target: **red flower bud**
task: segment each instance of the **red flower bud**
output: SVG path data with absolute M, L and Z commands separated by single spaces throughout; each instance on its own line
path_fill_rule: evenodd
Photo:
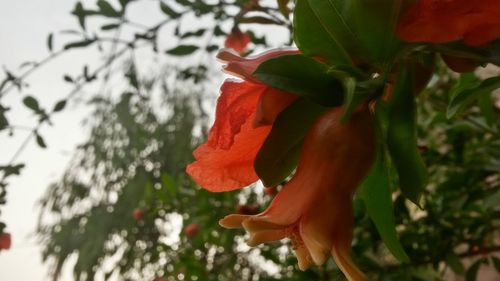
M 10 249 L 11 245 L 11 234 L 9 233 L 2 233 L 4 234 L 0 234 L 0 251 L 2 250 L 6 250 Z
M 248 33 L 244 32 L 244 33 L 240 31 L 240 30 L 236 28 L 231 31 L 231 32 L 227 37 L 224 43 L 224 47 L 233 49 L 240 54 L 243 54 L 246 50 L 247 46 L 251 41 L 251 39 Z
M 195 236 L 198 233 L 199 229 L 198 225 L 194 223 L 190 224 L 189 224 L 184 228 L 184 232 L 186 236 L 191 237 Z
M 138 208 L 135 208 L 132 213 L 132 216 L 137 220 L 142 220 L 144 216 L 144 214 L 142 210 Z

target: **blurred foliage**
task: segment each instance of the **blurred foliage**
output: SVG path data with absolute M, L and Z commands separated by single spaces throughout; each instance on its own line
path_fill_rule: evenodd
M 76 3 L 71 13 L 78 24 L 78 28 L 66 28 L 56 33 L 48 34 L 46 44 L 49 54 L 46 58 L 36 61 L 28 61 L 21 63 L 18 69 L 3 69 L 4 75 L 0 79 L 0 134 L 6 134 L 11 137 L 28 132 L 25 139 L 11 157 L 0 164 L 0 207 L 5 202 L 9 177 L 20 174 L 25 164 L 18 162 L 18 158 L 32 139 L 42 150 L 51 144 L 45 141 L 42 130 L 45 125 L 52 126 L 51 116 L 64 112 L 68 103 L 78 103 L 82 92 L 85 88 L 94 87 L 100 83 L 101 91 L 114 75 L 112 70 L 132 58 L 135 60 L 139 53 L 144 52 L 156 57 L 157 63 L 163 55 L 168 60 L 182 59 L 184 63 L 177 70 L 179 80 L 193 80 L 197 83 L 207 80 L 213 61 L 213 54 L 223 46 L 223 40 L 232 29 L 238 26 L 261 24 L 281 26 L 291 31 L 291 24 L 288 14 L 284 14 L 273 5 L 260 5 L 253 1 L 242 0 L 227 2 L 222 0 L 210 1 L 173 0 L 169 1 L 157 0 L 125 0 L 113 1 L 99 0 L 84 5 L 82 0 Z M 44 98 L 25 93 L 30 90 L 28 80 L 31 75 L 65 54 L 78 49 L 84 51 L 97 49 L 103 57 L 101 66 L 82 65 L 80 73 L 63 73 L 62 80 L 67 83 L 74 87 L 50 108 L 43 108 L 38 101 Z M 5 96 L 15 90 L 21 94 L 23 107 L 34 115 L 36 119 L 33 125 L 28 127 L 13 123 L 9 110 L 19 104 L 7 104 Z M 147 25 L 137 21 L 131 11 L 146 7 L 156 7 L 163 17 L 156 23 Z M 248 51 L 261 46 L 268 46 L 265 36 L 257 35 L 249 29 L 248 32 L 253 43 Z M 160 41 L 159 36 L 168 36 L 168 42 Z M 0 234 L 6 226 L 0 220 Z M 137 65 L 145 67 L 140 61 Z M 137 82 L 132 82 L 133 86 L 137 86 Z

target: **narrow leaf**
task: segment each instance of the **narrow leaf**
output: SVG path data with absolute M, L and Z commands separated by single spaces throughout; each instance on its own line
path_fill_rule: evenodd
M 50 33 L 47 38 L 47 46 L 50 52 L 54 51 L 53 50 L 53 33 Z
M 190 45 L 180 45 L 178 46 L 166 51 L 167 54 L 178 56 L 184 56 L 189 55 L 195 52 L 198 48 L 198 46 Z
M 395 227 L 395 221 L 388 176 L 386 169 L 386 160 L 385 160 L 383 147 L 380 145 L 377 154 L 375 163 L 359 189 L 359 194 L 366 206 L 367 212 L 374 223 L 385 244 L 392 254 L 401 262 L 408 262 L 409 259 L 399 240 Z
M 66 105 L 67 101 L 65 100 L 60 100 L 60 101 L 56 103 L 53 109 L 53 112 L 58 112 L 64 109 Z
M 39 147 L 44 148 L 48 147 L 47 146 L 42 136 L 40 135 L 36 132 L 36 143 L 37 143 Z
M 389 106 L 388 119 L 389 121 L 387 135 L 387 142 L 389 151 L 399 177 L 400 188 L 404 196 L 419 206 L 419 198 L 427 183 L 427 171 L 417 147 L 416 124 L 416 108 L 414 93 L 413 72 L 404 67 L 399 74 L 395 84 Z
M 77 48 L 85 47 L 90 45 L 96 41 L 96 39 L 85 39 L 85 40 L 74 42 L 68 44 L 64 46 L 64 49 L 68 49 Z

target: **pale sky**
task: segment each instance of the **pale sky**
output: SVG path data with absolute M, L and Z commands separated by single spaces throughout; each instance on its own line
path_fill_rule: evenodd
M 44 126 L 40 131 L 49 148 L 41 150 L 32 140 L 17 161 L 27 163 L 21 176 L 11 178 L 8 188 L 7 205 L 2 207 L 2 220 L 8 224 L 6 231 L 12 233 L 13 243 L 11 250 L 0 252 L 0 281 L 39 281 L 49 280 L 47 274 L 48 266 L 41 263 L 40 248 L 31 236 L 36 226 L 38 211 L 35 206 L 49 184 L 59 179 L 72 155 L 75 147 L 85 139 L 87 131 L 81 124 L 82 119 L 88 115 L 88 109 L 71 103 L 63 112 L 52 119 L 54 127 Z M 22 62 L 39 60 L 49 55 L 46 45 L 47 34 L 54 32 L 54 48 L 58 49 L 71 38 L 56 34 L 60 30 L 70 28 L 78 28 L 77 20 L 69 14 L 78 0 L 1 0 L 0 5 L 0 67 L 5 67 L 15 73 L 21 73 L 19 66 Z M 52 62 L 29 77 L 30 89 L 22 94 L 29 94 L 37 97 L 42 107 L 51 108 L 59 100 L 70 92 L 72 88 L 68 83 L 64 83 L 62 79 L 63 74 L 68 73 L 76 75 L 81 73 L 81 67 L 85 64 L 89 64 L 91 68 L 99 64 L 99 54 L 94 50 L 74 50 Z M 3 98 L 2 102 L 12 108 L 8 115 L 11 125 L 33 127 L 36 123 L 36 119 L 22 104 L 22 96 L 15 90 L 10 92 Z M 4 130 L 0 135 L 0 165 L 6 165 L 27 134 L 27 131 L 16 131 L 14 138 L 8 137 Z M 133 18 L 146 25 L 152 25 L 164 18 L 155 5 L 131 9 Z M 274 46 L 287 41 L 288 33 L 283 29 L 277 30 L 273 27 L 260 28 L 259 33 L 274 33 L 269 39 Z M 60 281 L 73 280 L 70 269 L 67 266 Z M 177 43 L 169 38 L 160 38 L 160 45 L 170 45 Z M 183 26 L 192 26 L 192 21 L 183 22 Z M 84 0 L 83 3 L 95 3 L 95 0 Z M 4 77 L 0 68 L 0 80 Z M 158 63 L 149 57 L 150 62 Z

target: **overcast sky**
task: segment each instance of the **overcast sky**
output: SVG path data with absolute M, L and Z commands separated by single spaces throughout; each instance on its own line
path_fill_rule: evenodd
M 0 252 L 0 281 L 37 281 L 48 280 L 47 275 L 48 266 L 42 263 L 40 250 L 32 236 L 36 226 L 38 211 L 35 206 L 49 184 L 60 178 L 71 157 L 75 147 L 85 139 L 87 131 L 80 123 L 88 114 L 88 109 L 69 104 L 69 108 L 53 118 L 54 127 L 44 126 L 40 132 L 49 148 L 41 150 L 32 140 L 17 160 L 27 164 L 20 177 L 12 177 L 8 189 L 7 205 L 2 208 L 2 219 L 8 226 L 6 230 L 12 234 L 13 244 L 11 250 Z M 69 38 L 63 38 L 57 32 L 63 29 L 78 28 L 78 22 L 69 14 L 78 0 L 1 0 L 0 5 L 0 67 L 4 67 L 15 73 L 23 72 L 19 68 L 20 64 L 26 61 L 37 61 L 50 55 L 46 45 L 47 35 L 54 31 L 55 49 L 59 49 L 64 42 L 68 42 Z M 72 86 L 62 81 L 63 73 L 79 74 L 83 64 L 96 65 L 100 64 L 99 55 L 95 50 L 74 50 L 47 65 L 28 78 L 30 89 L 22 93 L 36 96 L 42 107 L 50 108 L 59 100 L 72 90 Z M 11 91 L 2 99 L 2 103 L 12 108 L 8 113 L 9 121 L 15 126 L 32 127 L 36 124 L 36 119 L 22 104 L 22 97 L 17 91 Z M 15 137 L 8 137 L 5 131 L 0 133 L 0 165 L 7 164 L 22 141 L 26 138 L 28 131 L 15 131 Z M 133 7 L 131 17 L 146 25 L 151 25 L 162 20 L 163 16 L 156 6 L 146 4 L 142 7 Z M 268 38 L 272 45 L 280 45 L 288 40 L 288 34 L 284 28 L 266 27 L 260 29 L 258 33 L 274 33 Z M 64 272 L 61 281 L 73 280 L 70 269 L 71 262 Z M 177 42 L 169 38 L 160 38 L 160 45 L 169 46 Z M 193 20 L 183 21 L 183 27 L 192 28 Z M 155 65 L 159 64 L 155 58 L 141 58 L 141 62 L 148 59 Z M 83 0 L 84 4 L 97 2 L 93 0 Z M 5 76 L 0 68 L 0 81 Z

